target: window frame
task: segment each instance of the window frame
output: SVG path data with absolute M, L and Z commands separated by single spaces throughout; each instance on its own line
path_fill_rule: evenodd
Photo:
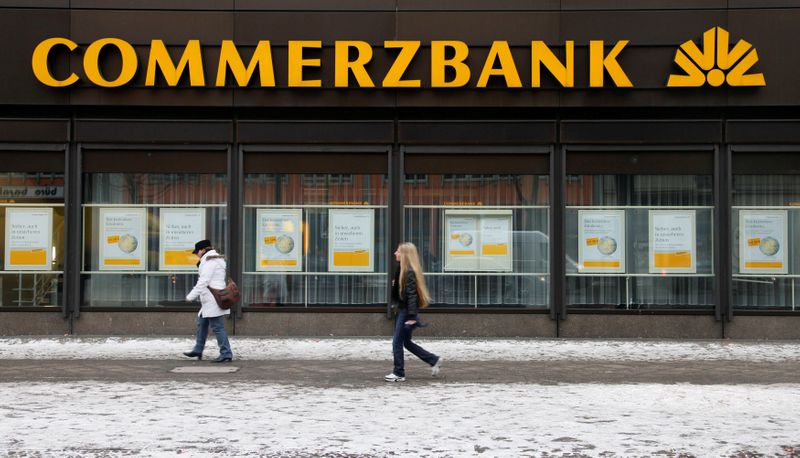
M 558 179 L 562 229 L 566 229 L 566 200 L 567 178 L 572 173 L 568 168 L 568 158 L 570 153 L 588 154 L 647 153 L 709 154 L 713 162 L 711 171 L 713 195 L 712 224 L 713 230 L 712 253 L 712 263 L 713 279 L 712 296 L 714 303 L 712 308 L 641 309 L 610 309 L 579 307 L 569 307 L 567 303 L 566 286 L 566 237 L 562 240 L 558 248 L 559 275 L 563 281 L 559 302 L 561 306 L 560 313 L 565 318 L 570 314 L 611 314 L 634 315 L 648 314 L 679 315 L 714 315 L 716 320 L 720 320 L 731 302 L 723 297 L 723 291 L 730 292 L 724 279 L 726 271 L 730 269 L 722 255 L 723 248 L 730 246 L 730 241 L 726 241 L 724 231 L 728 230 L 727 222 L 730 211 L 729 202 L 730 186 L 723 187 L 722 182 L 729 180 L 729 164 L 718 144 L 667 144 L 661 145 L 652 143 L 639 145 L 609 143 L 599 144 L 561 145 L 562 166 L 560 170 L 561 174 Z M 602 170 L 600 174 L 614 173 L 610 170 Z M 636 168 L 626 164 L 627 172 Z M 665 173 L 662 175 L 678 175 L 678 173 Z M 621 173 L 635 175 L 636 173 Z M 652 175 L 655 173 L 642 173 Z
M 384 144 L 319 144 L 315 145 L 246 143 L 238 145 L 237 152 L 238 171 L 234 185 L 238 187 L 238 214 L 239 224 L 236 232 L 231 231 L 229 238 L 238 254 L 236 267 L 239 279 L 243 276 L 245 258 L 244 254 L 246 241 L 244 223 L 244 209 L 253 205 L 245 203 L 244 191 L 246 173 L 270 173 L 279 175 L 324 173 L 334 175 L 373 174 L 385 174 L 389 179 L 387 190 L 388 197 L 386 205 L 388 214 L 388 221 L 384 236 L 387 242 L 380 246 L 376 243 L 375 250 L 390 252 L 392 237 L 395 231 L 392 216 L 393 189 L 391 185 L 393 176 L 392 145 Z M 387 256 L 387 263 L 383 266 L 375 264 L 375 269 L 386 268 L 386 277 L 385 305 L 381 304 L 350 306 L 330 305 L 332 306 L 308 305 L 307 300 L 305 306 L 251 307 L 239 304 L 237 318 L 244 312 L 268 313 L 273 312 L 322 312 L 339 313 L 386 312 L 388 317 L 391 294 L 391 256 Z M 381 162 L 380 155 L 384 155 L 385 167 L 372 168 L 356 161 L 352 162 L 357 166 L 348 170 L 340 170 L 330 171 L 312 161 L 304 160 L 302 156 L 311 157 L 329 154 L 338 158 L 349 154 L 355 157 L 365 155 L 376 160 L 370 166 L 375 167 Z M 278 169 L 266 171 L 250 170 L 246 169 L 246 158 L 248 154 L 269 154 L 292 155 Z M 334 208 L 348 208 L 348 206 L 337 206 Z M 268 205 L 254 205 L 268 207 Z
M 69 173 L 72 177 L 70 191 L 75 198 L 69 210 L 74 213 L 70 227 L 73 236 L 67 240 L 72 253 L 80 253 L 80 256 L 73 256 L 69 259 L 70 265 L 67 269 L 70 274 L 68 286 L 71 292 L 69 299 L 73 304 L 72 314 L 75 318 L 79 318 L 81 311 L 94 312 L 189 312 L 195 309 L 185 306 L 162 306 L 156 307 L 134 306 L 83 306 L 84 292 L 82 286 L 82 278 L 84 274 L 84 205 L 86 204 L 83 193 L 84 163 L 84 154 L 102 151 L 116 150 L 128 153 L 166 152 L 183 153 L 202 152 L 212 154 L 224 155 L 226 168 L 223 173 L 227 174 L 227 201 L 225 205 L 229 226 L 228 231 L 232 230 L 231 226 L 237 221 L 233 213 L 238 207 L 234 194 L 236 184 L 232 179 L 232 171 L 233 150 L 230 144 L 199 143 L 195 144 L 144 143 L 112 143 L 76 142 Z M 229 260 L 236 255 L 230 251 L 231 241 L 229 236 L 224 249 Z M 109 170 L 110 173 L 151 173 L 146 171 Z M 215 173 L 212 169 L 207 173 Z M 146 270 L 142 275 L 148 275 Z
M 725 149 L 725 157 L 728 166 L 727 183 L 728 213 L 726 217 L 730 224 L 726 233 L 731 249 L 733 245 L 733 202 L 733 178 L 735 174 L 735 154 L 741 153 L 786 154 L 800 154 L 800 143 L 781 144 L 751 143 L 746 144 L 738 143 L 728 143 Z M 727 321 L 732 321 L 735 316 L 800 316 L 800 305 L 794 310 L 784 310 L 750 309 L 733 307 L 732 290 L 733 269 L 732 256 L 727 256 L 728 271 L 726 273 L 726 279 L 728 283 L 727 294 L 728 307 L 725 313 Z M 799 170 L 785 175 L 800 175 Z M 770 170 L 762 174 L 780 174 Z M 756 175 L 763 173 L 752 173 Z
M 64 177 L 64 193 L 61 205 L 64 212 L 64 243 L 63 254 L 70 253 L 70 229 L 69 225 L 70 217 L 70 202 L 76 197 L 70 193 L 69 158 L 70 144 L 58 142 L 44 143 L 19 143 L 1 142 L 0 147 L 0 153 L 15 152 L 60 154 L 62 158 L 61 172 Z M 60 306 L 32 306 L 0 307 L 0 311 L 49 312 L 60 310 L 62 317 L 68 317 L 70 312 L 70 300 L 69 279 L 70 275 L 69 258 L 65 258 L 62 270 L 55 273 L 61 276 L 62 290 L 59 297 L 61 302 Z M 34 173 L 41 172 L 37 170 L 28 172 Z M 12 172 L 23 170 L 12 170 Z M 43 273 L 38 271 L 35 273 Z
M 547 307 L 537 308 L 503 307 L 484 307 L 474 306 L 454 307 L 450 306 L 439 309 L 433 306 L 428 311 L 446 313 L 510 313 L 549 314 L 552 319 L 556 318 L 557 305 L 554 285 L 560 282 L 553 270 L 555 253 L 554 243 L 558 202 L 555 197 L 556 181 L 554 171 L 556 149 L 554 144 L 494 145 L 488 143 L 481 145 L 456 145 L 452 144 L 442 145 L 400 145 L 399 184 L 398 200 L 392 202 L 395 207 L 397 223 L 401 228 L 400 240 L 405 240 L 405 221 L 404 214 L 405 206 L 404 191 L 406 171 L 406 160 L 411 157 L 415 160 L 427 155 L 439 158 L 450 155 L 480 156 L 486 158 L 496 155 L 500 160 L 483 161 L 481 169 L 474 172 L 463 169 L 459 171 L 447 171 L 435 166 L 429 170 L 414 169 L 408 174 L 417 175 L 421 174 L 462 175 L 499 175 L 520 173 L 519 164 L 505 165 L 510 159 L 527 156 L 538 168 L 521 170 L 526 174 L 537 175 L 547 175 L 549 179 L 548 229 L 550 233 L 550 241 L 548 251 L 550 261 L 548 274 L 550 279 Z M 488 172 L 483 166 L 496 167 Z M 455 206 L 461 209 L 473 207 Z

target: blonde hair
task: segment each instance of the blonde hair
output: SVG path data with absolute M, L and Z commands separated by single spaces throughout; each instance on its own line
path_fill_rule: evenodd
M 406 273 L 410 267 L 415 274 L 417 293 L 419 301 L 419 307 L 424 308 L 428 306 L 430 302 L 430 295 L 425 282 L 424 275 L 417 248 L 413 243 L 405 242 L 398 245 L 398 251 L 400 254 L 400 265 L 399 288 L 401 296 L 404 290 Z

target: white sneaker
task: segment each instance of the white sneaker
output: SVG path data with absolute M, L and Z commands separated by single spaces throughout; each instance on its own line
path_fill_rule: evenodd
M 440 356 L 437 361 L 431 368 L 431 375 L 432 377 L 436 377 L 439 373 L 441 368 L 442 359 Z
M 403 382 L 406 380 L 405 377 L 401 377 L 394 374 L 395 373 L 390 373 L 384 377 L 384 380 L 388 382 Z

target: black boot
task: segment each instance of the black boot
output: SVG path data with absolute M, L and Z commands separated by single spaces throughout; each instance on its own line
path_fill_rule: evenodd
M 197 357 L 198 360 L 202 360 L 202 353 L 191 351 L 189 352 L 183 352 L 183 355 L 187 357 L 192 358 Z

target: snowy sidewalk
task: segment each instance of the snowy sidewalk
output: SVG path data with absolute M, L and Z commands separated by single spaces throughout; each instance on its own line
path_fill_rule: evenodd
M 284 385 L 165 382 L 153 384 L 80 382 L 65 384 L 40 383 L 4 384 L 0 408 L 0 455 L 18 457 L 263 457 L 289 458 L 420 457 L 607 457 L 793 457 L 800 444 L 796 406 L 800 405 L 798 385 L 718 386 L 629 384 L 620 385 L 450 384 L 423 385 L 381 384 L 369 389 L 300 387 Z
M 734 341 L 587 340 L 569 339 L 439 339 L 422 337 L 414 340 L 435 353 L 442 355 L 449 361 L 705 361 L 800 362 L 800 341 L 780 342 Z M 0 359 L 152 359 L 181 359 L 181 352 L 190 350 L 194 342 L 191 337 L 152 338 L 145 337 L 135 338 L 115 337 L 9 338 L 0 338 Z M 286 338 L 232 337 L 231 344 L 237 360 L 285 360 L 289 359 L 322 360 L 384 361 L 391 357 L 391 337 L 377 338 Z M 216 343 L 211 335 L 205 351 L 207 358 L 217 355 Z
M 456 457 L 799 457 L 800 449 L 800 343 L 706 341 L 698 342 L 620 340 L 554 340 L 418 339 L 421 344 L 445 358 L 440 377 L 432 378 L 428 366 L 409 356 L 406 383 L 387 384 L 382 377 L 392 369 L 390 339 L 322 339 L 232 338 L 238 372 L 227 374 L 177 374 L 169 371 L 177 367 L 208 368 L 218 365 L 179 356 L 191 346 L 192 338 L 64 338 L 0 338 L 0 456 L 45 457 L 271 457 L 277 458 Z M 205 356 L 216 357 L 217 350 L 210 340 Z

